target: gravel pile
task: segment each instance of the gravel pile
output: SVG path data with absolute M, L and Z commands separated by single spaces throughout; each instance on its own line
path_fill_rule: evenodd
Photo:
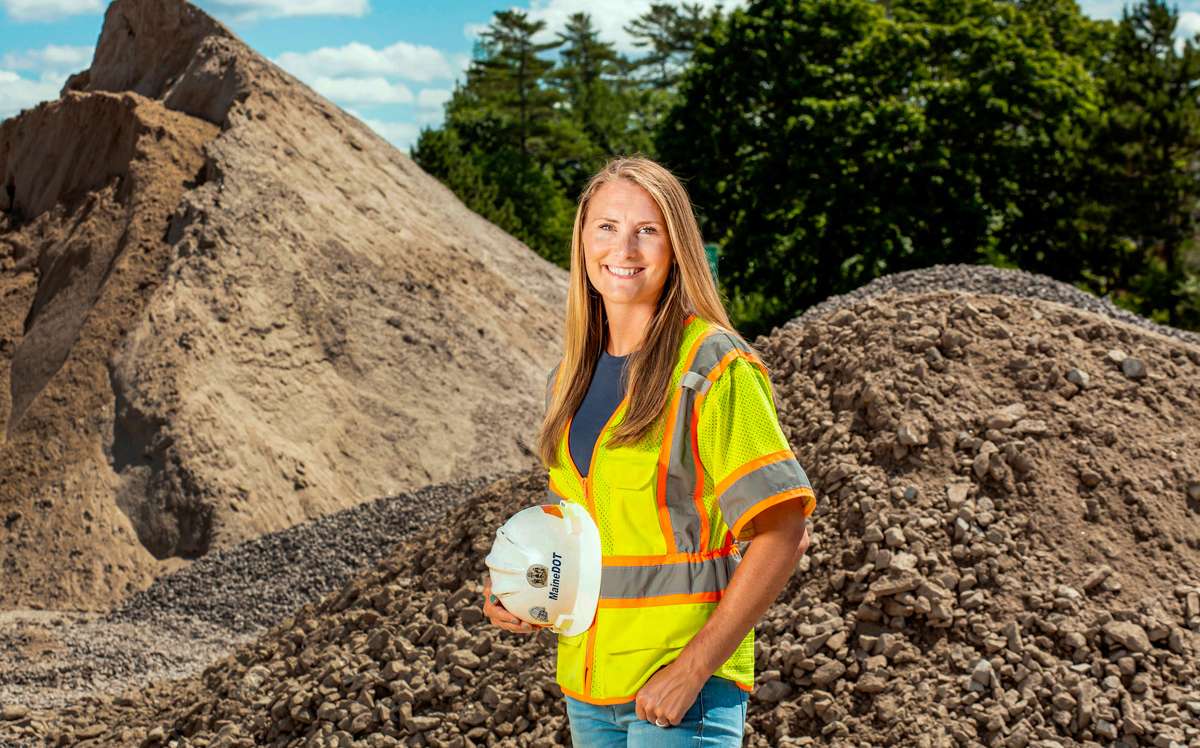
M 820 497 L 813 544 L 788 586 L 758 625 L 756 688 L 751 700 L 746 743 L 753 746 L 849 745 L 986 746 L 1149 745 L 1169 748 L 1200 744 L 1200 452 L 1200 347 L 1145 333 L 1138 327 L 1047 301 L 944 292 L 872 298 L 779 331 L 759 345 L 772 373 L 782 422 Z M 11 719 L 15 737 L 69 746 L 87 735 L 97 744 L 247 746 L 552 746 L 570 743 L 561 696 L 554 679 L 553 637 L 512 635 L 486 624 L 479 606 L 484 558 L 498 524 L 544 489 L 543 470 L 499 480 L 452 509 L 439 536 L 411 535 L 380 563 L 316 604 L 311 603 L 196 677 Z
M 941 290 L 954 290 L 1053 301 L 1105 316 L 1195 344 L 1200 345 L 1200 333 L 1158 324 L 1117 306 L 1107 298 L 1101 298 L 1044 275 L 1018 270 L 966 264 L 946 264 L 900 272 L 880 277 L 846 294 L 833 296 L 809 308 L 799 316 L 788 322 L 785 326 L 802 325 L 864 300 L 891 292 L 902 294 L 935 292 Z
M 114 622 L 154 623 L 185 618 L 213 624 L 235 633 L 248 633 L 274 624 L 305 603 L 318 599 L 359 571 L 373 565 L 411 533 L 437 535 L 445 513 L 505 474 L 434 485 L 397 496 L 385 497 L 203 556 L 181 571 L 158 578 L 147 590 L 135 595 L 109 617 Z
M 302 606 L 341 586 L 353 575 L 373 566 L 411 532 L 436 534 L 446 513 L 504 474 L 430 486 L 397 496 L 386 497 L 207 555 L 181 570 L 163 577 L 110 614 L 25 611 L 0 618 L 0 704 L 18 704 L 26 708 L 53 709 L 92 693 L 118 693 L 132 685 L 190 676 Z

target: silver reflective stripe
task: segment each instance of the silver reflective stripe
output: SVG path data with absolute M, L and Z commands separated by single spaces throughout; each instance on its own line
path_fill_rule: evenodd
M 712 382 L 705 376 L 691 370 L 685 372 L 681 380 L 681 386 L 694 390 L 698 393 L 706 393 L 711 386 Z
M 724 519 L 730 528 L 734 527 L 744 513 L 760 501 L 788 490 L 803 487 L 812 488 L 808 477 L 797 460 L 793 457 L 763 465 L 740 477 L 718 497 Z
M 690 426 L 696 391 L 684 385 L 681 391 L 673 429 L 665 482 L 666 496 L 665 502 L 670 516 L 670 524 L 676 548 L 681 552 L 697 552 L 702 550 L 706 539 L 701 537 L 702 521 L 693 499 L 699 471 L 692 452 Z
M 709 334 L 699 348 L 690 369 L 704 377 L 708 376 L 725 355 L 735 349 L 745 352 L 750 352 L 750 348 L 742 341 L 736 337 L 722 331 L 714 331 Z
M 650 565 L 628 566 L 603 566 L 600 598 L 639 598 L 721 591 L 727 587 L 741 559 L 736 552 L 726 556 L 695 561 Z
M 740 341 L 724 332 L 712 332 L 700 343 L 690 368 L 680 378 L 681 391 L 672 434 L 666 477 L 666 503 L 675 544 L 678 551 L 692 553 L 702 551 L 708 539 L 702 536 L 703 523 L 693 499 L 702 467 L 696 464 L 692 448 L 691 422 L 697 394 L 707 392 L 711 385 L 708 375 L 727 353 L 733 349 L 748 350 Z

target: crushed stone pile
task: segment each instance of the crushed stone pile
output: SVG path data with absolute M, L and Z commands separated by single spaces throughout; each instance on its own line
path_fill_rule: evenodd
M 232 31 L 184 0 L 118 0 L 109 5 L 91 66 L 69 79 L 59 97 L 0 123 L 0 446 L 0 609 L 48 607 L 104 610 L 192 559 L 359 503 L 429 485 L 529 467 L 546 378 L 560 343 L 553 321 L 565 303 L 566 273 L 473 212 L 389 143 L 244 44 Z
M 486 477 L 424 487 L 412 492 L 369 502 L 209 554 L 181 570 L 164 576 L 108 614 L 50 611 L 0 612 L 0 703 L 19 703 L 27 707 L 56 708 L 95 692 L 120 692 L 143 683 L 194 674 L 302 606 L 319 599 L 380 560 L 405 536 L 439 527 L 447 510 L 464 502 L 498 478 Z
M 788 586 L 757 626 L 757 685 L 750 704 L 747 745 L 1184 746 L 1200 743 L 1200 451 L 1200 347 L 1059 303 L 943 290 L 916 294 L 884 293 L 755 341 L 771 372 L 782 422 L 819 495 L 812 546 Z M 31 710 L 7 724 L 12 735 L 66 746 L 88 734 L 99 744 L 373 746 L 568 745 L 561 695 L 554 682 L 553 635 L 518 636 L 490 627 L 480 611 L 484 556 L 502 520 L 544 496 L 543 470 L 495 483 L 448 516 L 444 534 L 406 539 L 373 570 L 297 613 L 194 678 L 48 711 Z
M 817 319 L 849 305 L 892 291 L 898 293 L 924 293 L 948 290 L 966 291 L 983 294 L 996 294 L 1018 298 L 1054 301 L 1099 314 L 1200 346 L 1200 333 L 1159 324 L 1118 306 L 1108 298 L 1095 296 L 1076 287 L 1044 275 L 1015 269 L 965 264 L 941 264 L 881 276 L 845 294 L 834 295 L 810 307 L 786 324 L 793 326 L 801 325 L 812 319 Z

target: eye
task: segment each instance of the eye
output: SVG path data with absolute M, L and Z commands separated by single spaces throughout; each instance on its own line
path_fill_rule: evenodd
M 643 229 L 647 229 L 652 233 L 657 233 L 655 228 L 651 226 L 644 226 Z
M 606 227 L 611 227 L 611 224 L 607 223 L 604 223 L 600 225 L 600 228 L 603 229 Z

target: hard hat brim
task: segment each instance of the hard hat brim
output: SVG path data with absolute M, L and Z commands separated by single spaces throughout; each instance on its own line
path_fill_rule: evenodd
M 598 528 L 585 507 L 563 500 L 560 504 L 564 512 L 568 512 L 576 516 L 582 528 L 579 539 L 579 577 L 574 605 L 571 611 L 571 621 L 566 628 L 561 630 L 552 627 L 556 632 L 564 636 L 575 636 L 588 630 L 593 622 L 599 598 L 602 566 L 600 540 Z

